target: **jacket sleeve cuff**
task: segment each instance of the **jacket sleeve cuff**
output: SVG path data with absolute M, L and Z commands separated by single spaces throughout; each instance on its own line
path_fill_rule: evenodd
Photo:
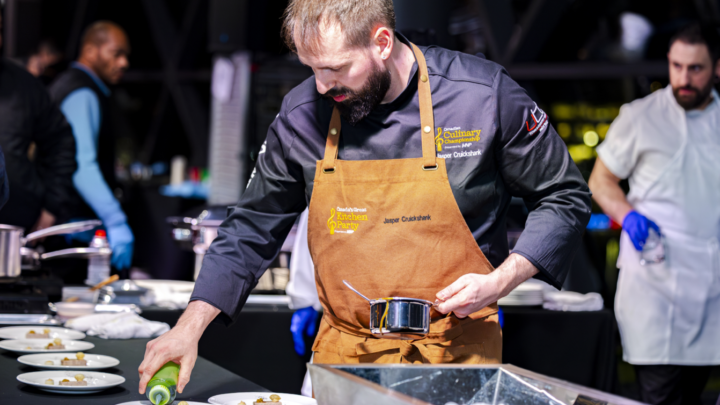
M 224 312 L 220 306 L 210 300 L 206 298 L 192 296 L 189 302 L 197 301 L 201 301 L 213 306 L 221 311 L 218 315 L 213 322 L 219 322 L 227 326 L 231 325 L 233 323 L 233 319 Z
M 510 253 L 513 253 L 521 255 L 537 268 L 539 273 L 532 277 L 545 282 L 551 285 L 559 290 L 562 288 L 562 283 L 557 280 L 557 279 L 538 262 L 528 254 L 524 252 L 516 250 L 514 250 Z

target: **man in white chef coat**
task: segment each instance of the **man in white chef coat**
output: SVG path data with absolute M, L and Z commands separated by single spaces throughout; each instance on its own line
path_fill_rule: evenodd
M 720 41 L 717 30 L 695 24 L 682 29 L 671 40 L 668 54 L 670 86 L 622 107 L 605 140 L 597 149 L 598 158 L 589 182 L 594 198 L 607 214 L 623 225 L 618 265 L 620 269 L 615 308 L 623 345 L 624 359 L 635 366 L 643 402 L 654 404 L 700 404 L 700 396 L 709 376 L 711 366 L 720 364 L 720 253 L 718 241 L 720 234 L 720 101 L 714 87 L 720 73 Z M 659 263 L 641 265 L 641 254 L 651 228 L 664 236 L 665 261 Z M 627 197 L 617 183 L 627 177 L 630 187 Z
M 289 307 L 295 311 L 292 318 L 290 328 L 293 338 L 295 351 L 301 356 L 305 355 L 307 349 L 305 343 L 305 336 L 315 336 L 318 314 L 322 307 L 319 299 L 315 282 L 314 266 L 308 244 L 308 209 L 305 209 L 298 219 L 296 236 L 294 241 L 290 264 L 290 279 L 285 292 L 291 298 Z M 308 372 L 306 372 L 300 394 L 312 397 L 312 386 Z

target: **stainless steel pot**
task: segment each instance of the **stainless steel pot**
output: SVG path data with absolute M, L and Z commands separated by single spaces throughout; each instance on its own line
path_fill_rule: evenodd
M 21 273 L 21 259 L 20 250 L 24 243 L 22 242 L 23 228 L 9 225 L 0 224 L 0 278 L 12 278 L 19 277 Z
M 86 221 L 64 224 L 51 227 L 31 233 L 23 238 L 23 228 L 9 225 L 0 224 L 0 278 L 16 278 L 20 276 L 22 269 L 22 262 L 24 256 L 29 266 L 35 266 L 38 262 L 38 256 L 42 259 L 56 257 L 66 257 L 69 255 L 77 255 L 76 249 L 66 249 L 63 251 L 49 253 L 40 255 L 32 249 L 23 247 L 28 242 L 54 235 L 66 234 L 80 232 L 92 229 L 103 224 L 98 220 Z M 60 252 L 68 251 L 65 256 Z M 99 254 L 105 254 L 108 252 L 96 252 Z
M 344 284 L 354 292 L 369 302 L 370 306 L 370 332 L 377 337 L 391 339 L 412 340 L 424 338 L 429 332 L 430 324 L 430 314 L 434 303 L 421 299 L 401 297 L 393 297 L 371 300 L 352 287 L 347 281 L 343 280 Z
M 408 340 L 420 339 L 429 333 L 430 321 L 430 314 L 433 303 L 429 301 L 420 299 L 401 297 L 391 297 L 387 298 L 370 301 L 370 329 L 372 334 L 377 337 Z

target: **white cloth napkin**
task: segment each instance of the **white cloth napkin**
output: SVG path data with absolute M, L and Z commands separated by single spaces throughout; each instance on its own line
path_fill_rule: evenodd
M 150 289 L 149 296 L 150 303 L 161 307 L 171 309 L 185 309 L 187 306 L 193 290 L 187 291 L 179 291 L 167 285 L 154 285 L 151 287 L 147 287 Z
M 585 294 L 567 291 L 557 291 L 551 292 L 545 291 L 544 298 L 543 308 L 550 310 L 575 312 L 586 311 L 598 311 L 603 309 L 603 300 L 600 294 L 594 292 Z
M 66 327 L 80 331 L 85 332 L 89 335 L 107 339 L 149 338 L 158 336 L 168 331 L 170 328 L 167 323 L 151 321 L 143 318 L 132 312 L 121 312 L 123 313 L 101 314 L 96 314 L 84 316 L 68 320 L 65 324 Z

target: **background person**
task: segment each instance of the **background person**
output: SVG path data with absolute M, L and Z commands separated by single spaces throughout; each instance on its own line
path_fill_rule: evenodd
M 107 230 L 108 240 L 113 252 L 112 265 L 118 269 L 128 269 L 132 262 L 134 236 L 127 222 L 127 218 L 113 192 L 116 185 L 114 139 L 108 104 L 110 93 L 108 85 L 118 83 L 129 65 L 128 58 L 130 48 L 127 36 L 122 28 L 112 22 L 98 21 L 89 26 L 82 36 L 80 56 L 50 87 L 51 96 L 60 107 L 71 126 L 77 145 L 77 156 L 78 168 L 73 178 L 76 191 L 72 219 L 100 218 Z
M 712 365 L 720 365 L 720 253 L 718 241 L 720 234 L 720 102 L 713 86 L 720 74 L 720 41 L 716 30 L 695 24 L 680 31 L 671 40 L 668 54 L 670 86 L 624 106 L 598 149 L 598 158 L 589 183 L 595 199 L 607 214 L 623 226 L 618 264 L 620 271 L 615 306 L 623 347 L 624 359 L 635 366 L 643 402 L 654 404 L 698 404 Z M 664 263 L 640 265 L 641 254 L 651 228 L 666 237 Z M 631 186 L 626 197 L 617 182 L 627 178 Z
M 46 74 L 49 68 L 60 62 L 63 58 L 63 54 L 52 41 L 47 39 L 40 42 L 35 52 L 28 56 L 25 65 L 27 70 L 34 76 L 38 78 L 45 83 L 47 79 Z
M 305 340 L 306 336 L 311 336 L 315 335 L 318 314 L 322 307 L 318 296 L 315 279 L 315 271 L 314 266 L 308 245 L 308 208 L 299 217 L 296 237 L 293 246 L 290 264 L 290 279 L 285 292 L 290 298 L 290 308 L 295 310 L 291 320 L 290 330 L 293 336 L 294 348 L 298 356 L 304 356 L 307 351 Z M 309 372 L 306 372 L 300 394 L 312 397 L 312 387 Z
M 44 86 L 27 71 L 15 63 L 0 57 L 0 144 L 5 156 L 4 168 L 8 179 L 2 183 L 3 190 L 10 186 L 12 194 L 0 214 L 0 223 L 24 227 L 27 233 L 54 225 L 58 221 L 64 222 L 68 217 L 73 195 L 72 175 L 76 168 L 75 155 L 75 143 L 71 129 L 59 109 L 51 101 Z M 3 193 L 4 198 L 8 199 L 8 193 Z

